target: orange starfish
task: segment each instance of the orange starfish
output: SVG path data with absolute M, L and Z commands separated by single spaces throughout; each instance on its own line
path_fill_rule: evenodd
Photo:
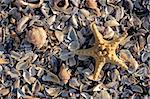
M 83 49 L 77 50 L 76 49 L 75 54 L 80 55 L 90 56 L 94 57 L 94 58 L 96 61 L 96 65 L 94 73 L 94 75 L 92 75 L 93 80 L 98 80 L 99 78 L 100 72 L 103 67 L 105 64 L 106 63 L 115 63 L 123 68 L 128 69 L 128 68 L 124 61 L 118 58 L 115 51 L 116 51 L 116 50 L 121 42 L 122 41 L 127 37 L 128 33 L 125 31 L 121 37 L 117 38 L 114 39 L 110 41 L 103 39 L 103 38 L 102 34 L 98 31 L 96 24 L 94 23 L 95 22 L 91 23 L 90 27 L 93 33 L 94 33 L 95 41 L 95 45 L 92 47 L 88 49 Z

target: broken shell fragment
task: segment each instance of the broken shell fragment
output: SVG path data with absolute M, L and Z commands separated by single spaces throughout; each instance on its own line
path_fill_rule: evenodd
M 115 20 L 117 19 L 111 19 L 113 20 L 109 20 L 105 22 L 105 26 L 111 26 L 109 27 L 118 26 L 121 25 Z
M 10 89 L 8 88 L 4 88 L 0 90 L 0 94 L 3 96 L 7 95 L 10 91 Z
M 67 69 L 69 68 L 66 68 L 64 64 L 63 64 L 60 69 L 59 76 L 64 83 L 67 84 L 70 78 L 71 74 L 71 72 Z
M 36 4 L 32 3 L 25 2 L 24 0 L 18 0 L 20 4 L 26 6 L 30 6 L 32 8 L 37 8 L 41 7 L 42 3 L 43 5 L 44 0 L 40 0 L 40 2 Z
M 32 30 L 30 30 L 27 34 L 27 41 L 33 44 L 38 48 L 40 49 L 44 44 L 46 41 L 47 35 L 45 30 L 41 27 L 33 27 Z
M 8 64 L 8 61 L 2 58 L 0 58 L 0 64 Z
M 23 32 L 25 23 L 28 22 L 29 18 L 30 20 L 31 15 L 27 16 L 25 16 L 20 19 L 17 26 L 17 31 L 22 32 Z

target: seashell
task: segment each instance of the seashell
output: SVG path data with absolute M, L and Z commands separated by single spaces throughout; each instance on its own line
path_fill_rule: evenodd
M 4 34 L 3 29 L 4 28 L 0 27 L 0 43 L 4 42 L 3 41 L 3 36 Z
M 124 14 L 125 10 L 124 12 L 124 7 L 118 6 L 116 6 L 116 12 L 115 17 L 117 21 L 118 21 L 123 18 Z
M 37 80 L 36 80 L 33 85 L 32 88 L 32 92 L 35 93 L 39 92 L 41 88 L 41 83 Z
M 142 51 L 143 50 L 146 43 L 145 38 L 143 36 L 139 36 L 139 52 L 138 52 L 139 54 L 141 50 Z
M 29 88 L 27 84 L 26 84 L 22 86 L 21 90 L 19 89 L 21 95 L 22 93 L 23 97 L 25 93 L 31 94 L 32 96 L 32 93 Z
M 96 10 L 97 17 L 98 16 L 102 15 L 101 14 L 99 8 L 98 9 L 96 0 L 87 0 L 87 4 L 89 8 Z
M 27 95 L 22 98 L 27 99 L 39 99 L 41 98 L 31 96 L 27 96 Z
M 114 35 L 115 33 L 112 28 L 108 26 L 109 27 L 106 27 L 103 33 L 105 39 L 111 39 Z
M 65 24 L 66 23 L 62 22 L 59 24 L 58 25 L 56 28 L 56 29 L 61 30 L 61 31 L 65 29 Z
M 134 73 L 134 74 L 137 78 L 138 76 L 141 77 L 145 77 L 143 76 L 149 77 L 150 73 L 149 72 L 149 68 L 144 67 L 142 68 L 141 68 Z
M 33 27 L 35 28 L 31 28 L 33 29 L 28 32 L 30 33 L 27 33 L 27 41 L 33 44 L 38 48 L 40 49 L 45 43 L 46 42 L 47 34 L 46 36 L 46 31 L 41 27 Z
M 0 62 L 1 66 L 3 64 L 8 64 L 9 63 L 6 59 L 0 58 Z
M 76 32 L 74 28 L 72 27 L 70 27 L 69 32 L 67 36 L 67 39 L 71 41 L 78 41 L 77 33 Z
M 106 91 L 108 90 L 101 90 L 100 93 L 100 97 L 98 98 L 103 99 L 112 99 L 112 96 Z
M 36 67 L 37 72 L 38 70 L 37 76 L 41 78 L 41 77 L 44 73 L 44 72 L 43 68 L 39 67 Z
M 37 8 L 41 7 L 44 1 L 45 0 L 40 0 L 37 4 L 31 3 L 26 2 L 22 0 L 17 1 L 22 5 L 25 6 L 30 6 L 32 8 Z
M 43 81 L 49 81 L 60 84 L 60 78 L 59 80 L 58 76 L 51 72 L 47 70 L 45 70 L 47 74 L 46 76 L 45 74 L 42 78 Z
M 9 88 L 4 88 L 0 90 L 0 94 L 3 96 L 5 96 L 9 94 L 10 90 Z
M 74 14 L 71 18 L 71 22 L 75 28 L 79 28 L 78 27 L 77 19 Z
M 88 10 L 84 9 L 79 9 L 79 10 L 87 19 L 90 15 L 90 12 Z
M 59 58 L 64 61 L 69 59 L 70 58 L 74 57 L 74 54 L 71 52 L 62 52 Z
M 108 89 L 102 84 L 104 83 L 99 83 L 99 84 L 94 87 L 93 86 L 93 91 L 102 91 L 102 89 Z M 106 99 L 107 99 L 107 98 L 106 97 Z M 108 99 L 109 99 L 109 98 L 108 97 Z
M 3 70 L 3 68 L 0 64 L 0 74 Z
M 150 35 L 148 35 L 147 40 L 147 44 L 150 45 Z
M 56 0 L 54 3 L 55 7 L 58 9 L 60 9 L 65 10 L 69 5 L 69 4 L 68 0 L 60 1 L 62 0 Z
M 114 26 L 119 26 L 120 24 L 114 19 L 106 21 L 104 25 L 107 26 L 113 27 Z
M 38 26 L 43 26 L 44 24 L 42 20 L 41 21 L 39 16 L 33 16 L 31 21 L 29 23 L 28 27 L 35 25 Z
M 149 57 L 150 59 L 150 53 L 148 52 L 143 52 L 143 55 L 142 53 L 141 58 L 142 62 L 146 62 L 148 59 Z
M 51 96 L 56 97 L 60 94 L 61 90 L 59 87 L 53 87 L 55 88 L 50 87 L 49 88 L 45 88 L 45 91 Z
M 137 85 L 132 85 L 130 86 L 132 91 L 136 92 L 143 93 L 143 91 L 142 87 L 141 87 Z
M 75 89 L 79 89 L 77 87 L 81 86 L 80 85 L 80 84 L 77 78 L 74 77 L 70 79 L 69 82 L 69 86 Z
M 55 34 L 55 35 L 58 41 L 63 42 L 64 40 L 64 33 L 60 31 L 57 31 L 56 29 Z
M 68 49 L 72 51 L 74 51 L 80 48 L 80 45 L 78 41 L 73 41 L 68 45 Z
M 71 75 L 71 71 L 67 68 L 66 67 L 63 63 L 60 69 L 59 75 L 60 79 L 65 83 L 63 84 L 67 84 L 69 80 Z
M 69 0 L 77 7 L 78 7 L 81 1 L 79 0 Z
M 84 99 L 90 99 L 91 96 L 89 94 L 85 92 L 82 92 L 80 93 L 83 98 Z
M 19 70 L 25 70 L 29 68 L 30 66 L 28 62 L 25 62 L 21 61 L 16 64 L 16 69 Z
M 20 71 L 19 73 L 16 69 L 12 68 L 11 70 L 6 72 L 7 74 L 11 76 L 11 78 L 19 78 L 17 77 L 21 76 Z
M 56 20 L 56 15 L 54 15 L 46 19 L 46 23 L 47 22 L 49 26 L 53 24 Z
M 17 31 L 19 32 L 23 32 L 23 31 L 25 28 L 25 23 L 28 22 L 29 18 L 30 20 L 31 15 L 27 16 L 25 16 L 20 19 L 17 26 Z
M 132 94 L 134 93 L 132 91 L 128 89 L 124 89 L 124 92 L 123 92 L 121 97 L 125 97 L 123 98 L 128 97 L 129 97 L 131 93 Z
M 16 80 L 13 85 L 15 89 L 16 88 L 19 88 L 20 86 L 20 81 L 19 77 L 17 78 L 16 79 Z
M 64 91 L 61 93 L 61 97 L 65 98 L 69 97 L 69 91 Z
M 120 57 L 126 61 L 130 62 L 131 66 L 134 66 L 135 70 L 139 67 L 139 64 L 138 63 L 133 57 L 129 50 L 121 50 L 120 53 Z
M 21 89 L 17 89 L 17 99 L 21 98 L 19 97 L 24 97 L 25 95 L 22 91 Z
M 141 20 L 142 22 L 142 26 L 143 26 L 145 30 L 149 31 L 150 30 L 149 23 L 150 25 L 149 18 L 145 16 L 145 18 L 144 16 Z
M 31 77 L 28 71 L 26 70 L 23 71 L 23 76 L 25 81 L 30 84 L 34 83 L 36 79 L 35 77 Z
M 112 81 L 114 82 L 111 82 L 105 85 L 107 89 L 108 88 L 117 88 L 119 85 L 120 84 L 116 81 Z
M 36 67 L 35 66 L 31 66 L 29 69 L 29 72 L 31 76 L 33 76 L 37 75 Z
M 67 62 L 68 65 L 71 66 L 71 67 L 76 65 L 76 61 L 74 57 L 70 58 L 69 58 Z
M 20 58 L 23 56 L 19 53 L 14 51 L 11 51 L 10 54 L 11 54 L 11 58 L 16 59 L 14 60 L 20 61 Z

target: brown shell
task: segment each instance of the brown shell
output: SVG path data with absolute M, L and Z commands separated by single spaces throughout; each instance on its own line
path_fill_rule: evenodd
M 47 34 L 46 36 L 46 31 L 41 27 L 34 27 L 33 29 L 32 27 L 32 31 L 31 29 L 27 34 L 27 41 L 33 44 L 38 48 L 41 48 L 44 44 L 46 42 Z

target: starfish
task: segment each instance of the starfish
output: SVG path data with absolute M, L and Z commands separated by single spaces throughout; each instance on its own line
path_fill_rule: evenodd
M 124 32 L 121 37 L 114 38 L 114 39 L 110 41 L 111 40 L 107 40 L 103 39 L 103 35 L 99 32 L 95 23 L 94 21 L 93 23 L 91 23 L 90 27 L 94 35 L 95 39 L 95 43 L 93 47 L 86 49 L 80 49 L 73 52 L 77 55 L 92 56 L 96 61 L 96 65 L 94 73 L 92 76 L 93 81 L 94 80 L 98 80 L 99 78 L 99 77 L 101 70 L 105 64 L 106 63 L 111 63 L 115 64 L 115 63 L 121 67 L 125 69 L 129 69 L 128 68 L 124 61 L 118 58 L 116 54 L 116 50 L 119 46 L 119 45 L 121 42 L 122 41 L 126 38 L 128 34 L 127 31 Z

